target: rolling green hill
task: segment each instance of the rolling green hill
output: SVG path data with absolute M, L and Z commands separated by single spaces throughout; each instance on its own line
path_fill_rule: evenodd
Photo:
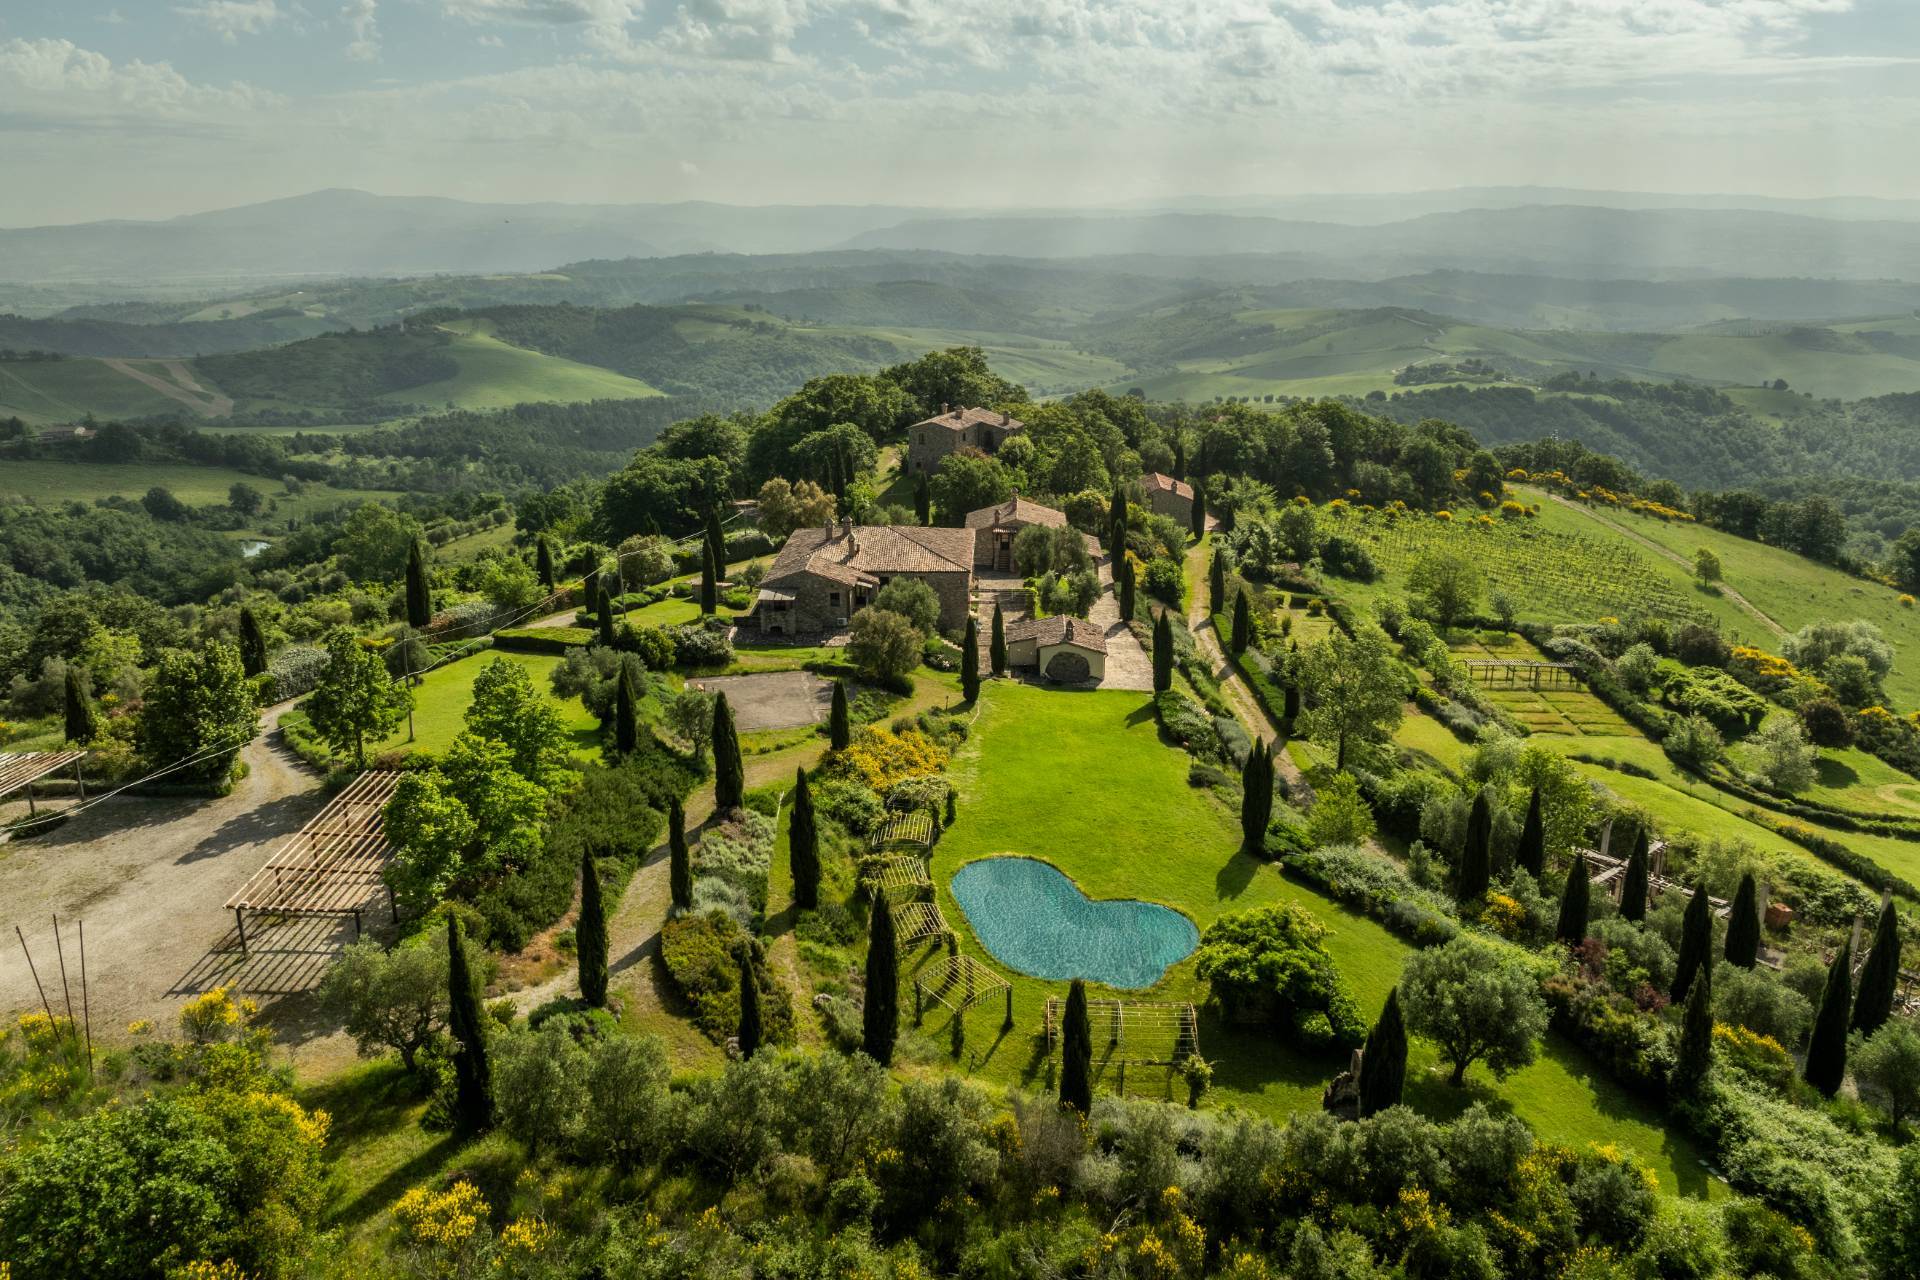
M 90 414 L 103 419 L 167 414 L 206 415 L 225 412 L 230 407 L 200 374 L 183 361 L 70 358 L 59 360 L 0 360 L 0 418 L 16 417 L 33 426 L 77 421 Z

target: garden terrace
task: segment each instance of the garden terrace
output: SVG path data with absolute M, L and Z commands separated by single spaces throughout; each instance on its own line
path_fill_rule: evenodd
M 929 939 L 950 936 L 952 931 L 936 903 L 917 901 L 890 907 L 898 949 L 909 949 Z
M 359 933 L 363 913 L 386 891 L 390 911 L 394 910 L 391 892 L 384 883 L 383 872 L 394 851 L 384 829 L 384 809 L 403 776 L 401 771 L 373 770 L 357 776 L 278 851 L 225 904 L 234 913 L 242 952 L 247 951 L 245 912 L 283 916 L 351 916 Z
M 1592 871 L 1589 884 L 1605 891 L 1616 903 L 1623 884 L 1627 860 L 1592 849 L 1582 849 Z M 1665 841 L 1654 841 L 1649 845 L 1648 894 L 1650 900 L 1656 900 L 1663 892 L 1672 891 L 1685 895 L 1692 891 L 1684 884 L 1663 875 L 1666 846 Z M 1716 918 L 1725 919 L 1730 913 L 1730 901 L 1710 896 L 1708 900 Z
M 932 888 L 932 883 L 925 860 L 918 854 L 903 854 L 868 859 L 863 862 L 860 874 L 861 883 L 869 889 L 877 887 L 893 892 L 916 896 L 921 891 Z
M 949 956 L 936 966 L 915 976 L 913 983 L 915 994 L 915 1023 L 919 1024 L 923 1016 L 926 1002 L 930 1000 L 957 1015 L 997 994 L 1004 995 L 1006 1024 L 1010 1026 L 1013 1020 L 1012 985 L 989 967 L 968 955 L 958 954 Z
M 1525 686 L 1534 689 L 1543 688 L 1543 675 L 1546 687 L 1556 687 L 1564 683 L 1578 687 L 1579 681 L 1573 664 L 1551 662 L 1504 659 L 1466 660 L 1460 663 L 1477 683 L 1489 688 Z
M 74 775 L 81 788 L 81 799 L 85 796 L 81 763 L 88 752 L 79 749 L 53 752 L 0 753 L 0 800 L 16 791 L 24 791 L 30 815 L 35 812 L 33 784 L 70 764 L 74 765 Z
M 1106 1054 L 1095 1053 L 1098 1062 L 1118 1068 L 1117 1090 L 1124 1092 L 1126 1065 L 1175 1067 L 1200 1053 L 1198 1012 L 1191 1002 L 1165 1001 L 1131 1001 L 1097 998 L 1088 1000 L 1089 1025 L 1098 1046 L 1103 1030 L 1106 1035 Z M 1065 1001 L 1059 997 L 1048 997 L 1045 1007 L 1045 1035 L 1048 1054 L 1054 1053 L 1060 1044 Z
M 869 849 L 878 852 L 904 849 L 917 849 L 923 853 L 932 846 L 934 835 L 934 825 L 931 813 L 923 808 L 894 814 L 874 829 L 869 838 Z

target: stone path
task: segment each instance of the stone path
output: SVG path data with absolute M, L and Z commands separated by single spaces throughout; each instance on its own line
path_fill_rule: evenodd
M 1102 591 L 1089 612 L 1089 621 L 1103 629 L 1108 651 L 1103 688 L 1151 692 L 1153 686 L 1151 658 L 1132 630 L 1121 617 L 1109 560 L 1103 558 L 1098 565 Z

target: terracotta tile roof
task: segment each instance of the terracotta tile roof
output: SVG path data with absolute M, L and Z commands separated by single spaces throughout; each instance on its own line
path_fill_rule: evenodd
M 1052 527 L 1064 527 L 1068 522 L 1064 513 L 1016 495 L 1004 503 L 970 512 L 966 517 L 965 524 L 968 529 L 994 528 L 1010 524 L 1036 524 Z
M 1191 485 L 1157 472 L 1144 476 L 1143 486 L 1150 492 L 1170 492 L 1181 498 L 1191 501 L 1194 495 Z
M 840 582 L 874 584 L 878 577 L 898 573 L 971 572 L 974 544 L 973 533 L 964 529 L 899 526 L 835 526 L 831 530 L 821 527 L 802 528 L 791 534 L 772 564 L 764 582 L 773 584 L 796 574 L 810 573 Z
M 1016 431 L 1023 429 L 1024 425 L 1021 421 L 999 412 L 971 407 L 953 409 L 915 423 L 914 427 L 926 426 L 939 427 L 958 432 L 976 424 Z
M 1085 620 L 1065 615 L 1055 615 L 1045 618 L 1019 620 L 1005 625 L 1004 634 L 1008 642 L 1033 639 L 1040 648 L 1067 643 L 1089 651 L 1103 654 L 1108 651 L 1104 632 L 1097 626 Z

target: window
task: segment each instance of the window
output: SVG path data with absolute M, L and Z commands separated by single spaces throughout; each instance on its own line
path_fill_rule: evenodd
M 836 608 L 840 606 L 841 600 L 840 594 L 837 590 L 829 593 L 829 606 Z

